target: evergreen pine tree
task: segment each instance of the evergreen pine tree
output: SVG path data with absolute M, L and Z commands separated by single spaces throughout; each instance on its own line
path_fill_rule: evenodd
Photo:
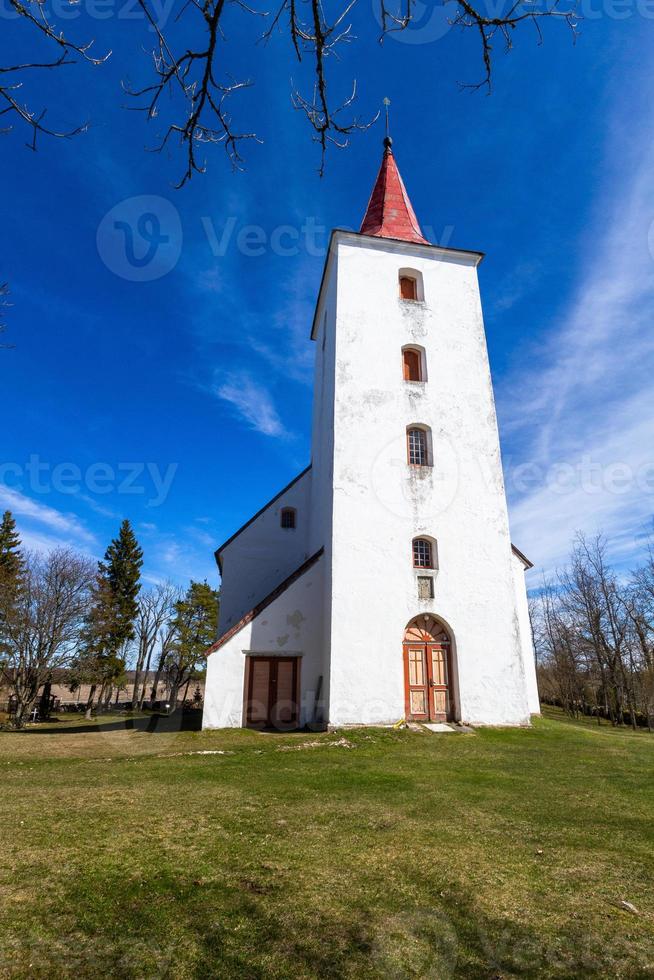
M 83 652 L 75 666 L 76 675 L 84 681 L 91 683 L 92 687 L 86 713 L 90 714 L 97 686 L 101 684 L 100 701 L 107 690 L 125 670 L 124 647 L 134 636 L 134 626 L 138 610 L 137 600 L 140 587 L 140 572 L 143 562 L 143 554 L 128 520 L 123 520 L 118 535 L 110 544 L 102 562 L 98 562 L 98 570 L 94 587 L 92 604 L 87 617 L 84 635 Z
M 23 560 L 20 549 L 20 539 L 16 529 L 16 524 L 11 512 L 7 510 L 4 514 L 0 526 L 0 582 L 5 583 L 13 582 L 18 586 L 23 568 Z
M 99 566 L 106 578 L 109 589 L 113 597 L 114 611 L 113 644 L 116 652 L 127 642 L 134 638 L 134 625 L 138 611 L 137 601 L 140 588 L 140 572 L 143 562 L 143 553 L 134 534 L 129 520 L 125 519 L 121 525 L 118 537 L 111 542 L 105 554 L 104 562 Z
M 0 526 L 0 656 L 7 651 L 6 627 L 10 619 L 16 612 L 20 591 L 21 580 L 24 570 L 24 560 L 20 549 L 21 545 L 14 518 L 10 511 L 5 511 Z

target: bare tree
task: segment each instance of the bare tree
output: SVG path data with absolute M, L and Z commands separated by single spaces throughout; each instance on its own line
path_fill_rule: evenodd
M 299 65 L 309 62 L 308 95 L 291 82 L 293 106 L 304 115 L 320 149 L 322 174 L 328 145 L 346 146 L 352 133 L 368 127 L 378 116 L 363 122 L 352 112 L 358 85 L 353 79 L 346 98 L 332 97 L 333 77 L 327 66 L 337 64 L 342 45 L 354 41 L 350 16 L 355 3 L 349 0 L 329 14 L 323 0 L 283 0 L 271 9 L 255 9 L 242 0 L 189 0 L 181 7 L 169 32 L 159 23 L 152 0 L 135 0 L 156 40 L 151 56 L 151 74 L 143 85 L 124 84 L 149 121 L 156 120 L 161 127 L 155 148 L 162 149 L 174 140 L 180 147 L 186 160 L 178 187 L 205 168 L 204 148 L 211 144 L 223 145 L 234 168 L 241 166 L 240 144 L 259 138 L 254 131 L 240 129 L 234 121 L 230 107 L 233 97 L 253 84 L 251 78 L 235 79 L 229 74 L 227 33 L 232 13 L 269 21 L 265 29 L 256 31 L 267 42 L 277 33 L 287 36 L 290 58 Z M 67 138 L 86 130 L 86 122 L 68 130 L 46 125 L 46 109 L 31 109 L 22 98 L 23 79 L 81 61 L 94 66 L 102 64 L 110 54 L 92 55 L 92 42 L 71 39 L 55 25 L 41 0 L 8 0 L 16 17 L 5 30 L 32 29 L 36 46 L 44 49 L 27 62 L 0 66 L 0 115 L 27 128 L 30 148 L 36 149 L 38 136 Z M 540 24 L 544 18 L 562 19 L 576 36 L 576 9 L 563 7 L 560 0 L 546 0 L 538 7 L 527 0 L 508 0 L 503 10 L 489 17 L 478 2 L 453 0 L 451 25 L 474 34 L 479 38 L 483 68 L 481 80 L 465 87 L 491 89 L 493 48 L 498 39 L 506 50 L 511 50 L 516 29 L 529 22 L 534 28 L 539 43 L 542 39 Z M 374 0 L 379 3 L 376 20 L 381 25 L 380 42 L 390 33 L 409 29 L 415 18 L 415 0 Z
M 618 576 L 608 563 L 606 542 L 601 535 L 589 540 L 578 534 L 571 556 L 569 566 L 554 583 L 546 583 L 540 591 L 536 619 L 536 639 L 540 654 L 539 681 L 542 696 L 559 704 L 571 715 L 596 714 L 599 721 L 603 716 L 617 726 L 627 721 L 634 727 L 644 724 L 654 730 L 654 555 L 650 552 L 648 562 L 634 572 L 630 580 Z
M 654 730 L 654 553 L 651 546 L 646 564 L 635 572 L 629 594 L 628 609 L 633 629 L 633 642 L 635 653 L 637 680 L 637 699 L 640 710 L 645 714 L 649 731 Z
M 159 655 L 155 674 L 150 692 L 149 704 L 152 709 L 157 698 L 158 688 L 162 677 L 167 677 L 167 665 L 174 648 L 176 640 L 176 627 L 174 619 L 174 609 L 173 614 L 166 620 L 159 634 Z M 143 706 L 143 700 L 140 705 Z
M 68 549 L 59 548 L 45 556 L 33 553 L 26 554 L 19 597 L 3 614 L 3 629 L 7 659 L 5 670 L 9 679 L 16 705 L 13 722 L 16 728 L 23 727 L 40 688 L 55 669 L 67 666 L 76 653 L 95 570 L 93 562 Z
M 175 614 L 175 604 L 180 596 L 180 589 L 171 583 L 162 583 L 143 593 L 139 598 L 139 610 L 136 627 L 137 654 L 135 664 L 135 673 L 132 700 L 132 709 L 142 708 L 146 693 L 147 682 L 153 654 L 166 624 Z
M 539 683 L 542 695 L 546 694 L 545 685 L 550 685 L 550 693 L 564 708 L 567 713 L 576 716 L 584 702 L 584 679 L 583 656 L 578 648 L 574 626 L 566 616 L 556 587 L 551 583 L 545 583 L 540 594 L 540 616 L 533 614 L 537 624 L 534 631 L 536 649 L 541 653 L 541 657 L 548 670 L 539 670 Z

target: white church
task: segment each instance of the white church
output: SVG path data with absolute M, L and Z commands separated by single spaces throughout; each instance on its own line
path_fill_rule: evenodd
M 401 721 L 467 723 L 473 725 L 525 725 L 540 708 L 524 574 L 531 564 L 511 543 L 497 424 L 477 276 L 482 253 L 432 245 L 423 237 L 387 138 L 381 167 L 359 232 L 333 230 L 310 334 L 316 346 L 311 464 L 219 548 L 216 555 L 222 579 L 219 639 L 209 650 L 203 726 L 289 729 L 306 726 L 385 725 Z

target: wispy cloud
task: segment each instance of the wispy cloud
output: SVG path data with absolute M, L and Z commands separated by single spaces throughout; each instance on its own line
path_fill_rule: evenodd
M 215 537 L 202 529 L 193 526 L 184 527 L 184 533 L 191 537 L 197 542 L 208 549 L 215 550 L 217 543 Z
M 40 540 L 48 542 L 48 546 L 52 546 L 53 542 L 61 544 L 75 542 L 95 543 L 95 537 L 81 523 L 75 515 L 63 512 L 25 495 L 17 490 L 0 484 L 0 509 L 8 509 L 17 517 L 23 518 L 44 526 L 50 531 L 51 535 L 44 538 L 42 532 L 37 533 L 31 532 L 34 541 Z M 25 532 L 21 531 L 21 535 L 25 539 Z
M 104 505 L 100 504 L 93 498 L 85 494 L 77 493 L 76 495 L 76 499 L 83 501 L 89 508 L 99 515 L 116 520 L 120 520 L 120 515 L 110 508 Z
M 644 531 L 651 522 L 654 500 L 654 334 L 654 265 L 650 227 L 654 217 L 654 153 L 644 125 L 639 163 L 622 174 L 622 194 L 616 196 L 615 181 L 601 190 L 596 220 L 580 253 L 582 261 L 578 283 L 544 350 L 533 350 L 532 367 L 520 377 L 508 378 L 498 396 L 507 448 L 529 464 L 534 478 L 532 487 L 523 488 L 510 463 L 506 471 L 513 531 L 517 543 L 547 572 L 565 561 L 575 530 L 604 531 L 616 562 L 634 562 L 642 549 Z
M 217 397 L 230 405 L 241 419 L 251 428 L 265 435 L 278 438 L 286 437 L 287 433 L 280 418 L 269 391 L 250 376 L 244 373 L 231 373 L 215 386 L 214 390 Z

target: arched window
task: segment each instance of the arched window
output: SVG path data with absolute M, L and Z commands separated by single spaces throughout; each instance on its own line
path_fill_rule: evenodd
M 399 270 L 398 274 L 399 288 L 399 296 L 401 300 L 412 301 L 424 301 L 424 296 L 422 275 L 418 270 L 412 269 L 404 268 Z
M 413 564 L 415 568 L 433 568 L 433 555 L 431 542 L 425 538 L 415 538 L 413 541 Z
M 296 529 L 296 509 L 287 507 L 281 510 L 281 527 L 284 529 Z
M 403 376 L 405 381 L 416 382 L 422 382 L 426 380 L 424 349 L 414 347 L 406 347 L 402 349 L 403 365 Z
M 407 429 L 407 444 L 408 464 L 418 466 L 431 466 L 429 430 L 425 427 L 412 426 Z

